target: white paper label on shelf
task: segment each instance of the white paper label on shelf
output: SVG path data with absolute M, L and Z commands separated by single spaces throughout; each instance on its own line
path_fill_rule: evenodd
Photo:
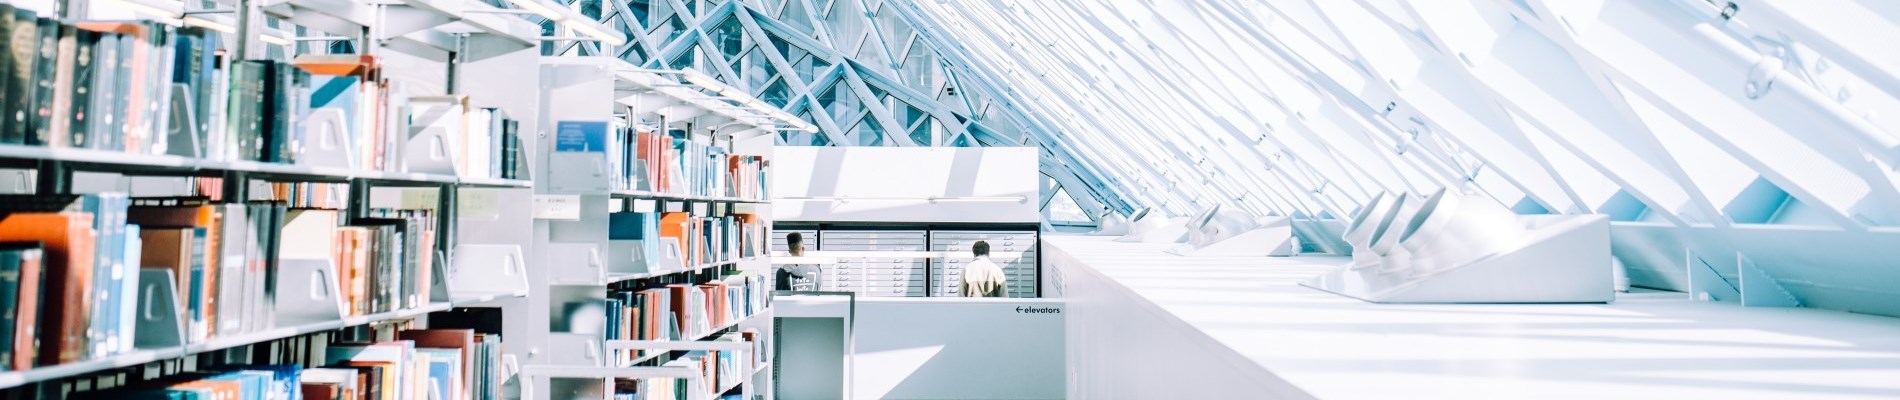
M 581 200 L 579 195 L 535 195 L 533 205 L 533 214 L 535 219 L 566 220 L 579 220 L 581 211 L 580 206 Z
M 750 203 L 739 203 L 734 205 L 733 213 L 746 214 L 754 214 L 758 212 L 758 204 Z
M 415 188 L 413 189 L 403 189 L 401 193 L 401 209 L 436 209 L 440 202 L 440 194 L 438 189 L 427 189 Z
M 491 220 L 498 219 L 500 215 L 498 190 L 476 189 L 469 190 L 460 190 L 457 195 L 458 217 L 464 219 Z

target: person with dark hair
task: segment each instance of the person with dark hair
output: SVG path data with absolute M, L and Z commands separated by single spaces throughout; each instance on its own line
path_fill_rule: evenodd
M 990 260 L 990 245 L 985 241 L 978 241 L 972 245 L 972 251 L 975 259 L 964 267 L 959 287 L 959 295 L 965 297 L 1007 297 L 1006 278 L 1002 269 Z
M 775 272 L 775 286 L 777 290 L 815 291 L 821 290 L 820 281 L 821 270 L 817 266 L 808 264 L 784 264 Z M 803 257 L 805 252 L 802 235 L 797 232 L 791 232 L 786 235 L 787 252 L 790 257 Z

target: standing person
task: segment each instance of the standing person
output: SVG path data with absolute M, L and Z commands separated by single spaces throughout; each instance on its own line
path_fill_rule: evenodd
M 971 246 L 975 259 L 964 267 L 959 289 L 959 295 L 965 297 L 1007 297 L 1006 278 L 1001 268 L 992 262 L 989 257 L 989 244 L 985 241 L 978 241 Z
M 809 264 L 784 264 L 775 272 L 775 286 L 777 290 L 817 291 L 821 290 L 820 283 L 821 270 L 818 266 Z M 804 257 L 804 249 L 802 235 L 797 232 L 791 232 L 786 237 L 788 255 L 792 257 Z

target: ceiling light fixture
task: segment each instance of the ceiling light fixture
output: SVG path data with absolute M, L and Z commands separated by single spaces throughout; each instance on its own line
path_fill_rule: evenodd
M 509 2 L 517 7 L 541 16 L 552 21 L 560 21 L 564 19 L 565 15 L 557 11 L 553 8 L 541 2 L 541 0 L 509 0 Z

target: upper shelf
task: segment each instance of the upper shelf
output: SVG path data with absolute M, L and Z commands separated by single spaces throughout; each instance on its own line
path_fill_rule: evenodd
M 514 16 L 512 12 L 472 0 L 408 0 L 381 2 L 354 0 L 271 0 L 262 8 L 266 12 L 296 24 L 335 34 L 351 34 L 377 25 L 378 7 L 384 7 L 380 32 L 388 39 L 411 42 L 446 51 L 457 51 L 454 36 L 460 34 L 491 35 L 523 47 L 530 47 L 539 43 L 540 32 L 537 26 L 524 19 Z
M 748 199 L 735 197 L 701 196 L 665 193 L 637 190 L 616 190 L 612 192 L 612 196 L 619 198 L 647 199 L 675 201 L 690 201 L 724 203 L 770 203 L 768 199 Z
M 228 172 L 243 172 L 262 179 L 280 178 L 286 180 L 331 181 L 362 180 L 389 184 L 454 185 L 476 187 L 531 187 L 532 182 L 527 180 L 486 178 L 463 178 L 450 175 L 358 170 L 250 161 L 213 161 L 179 156 L 135 154 L 117 151 L 0 144 L 0 162 L 13 161 L 58 162 L 71 168 L 81 170 L 151 175 L 217 175 Z

